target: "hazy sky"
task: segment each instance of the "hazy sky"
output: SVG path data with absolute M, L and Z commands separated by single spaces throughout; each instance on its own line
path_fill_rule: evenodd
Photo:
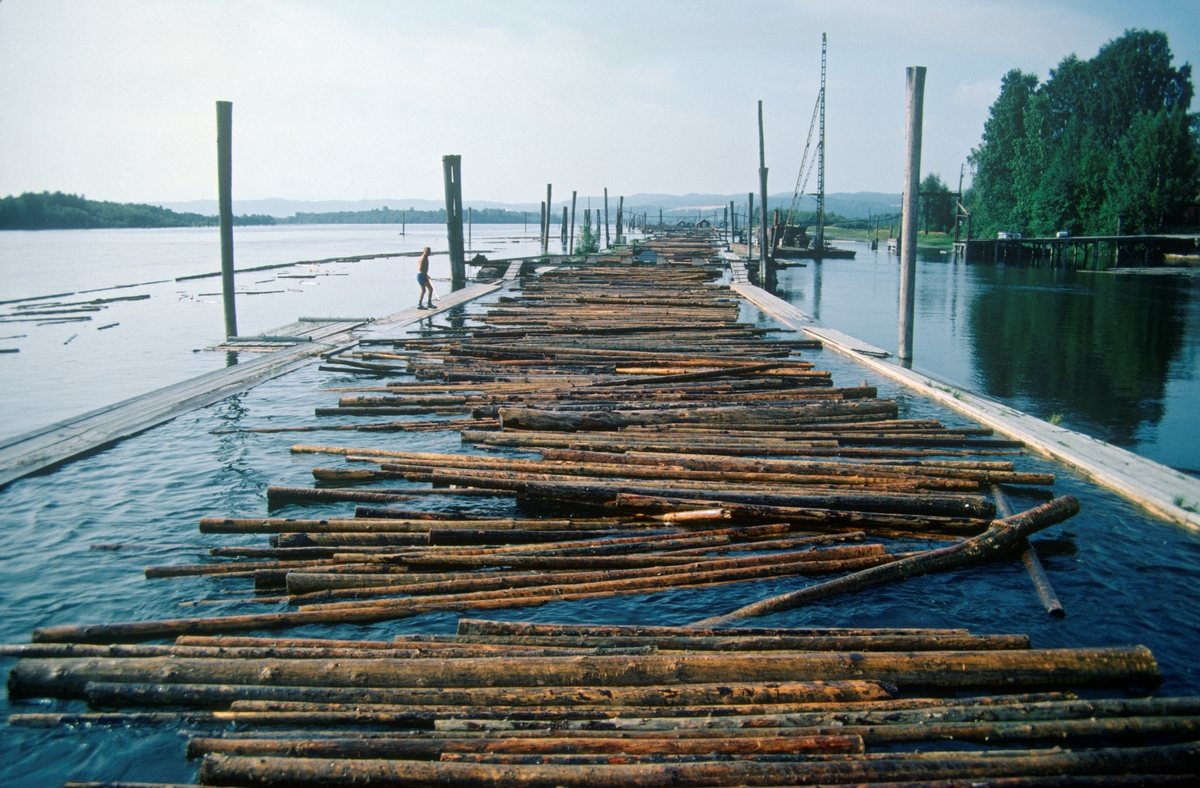
M 900 192 L 903 171 L 905 66 L 927 65 L 923 167 L 956 184 L 960 165 L 978 139 L 1003 73 L 1014 67 L 1045 76 L 1071 51 L 1090 59 L 1101 45 L 1133 26 L 1166 31 L 1178 63 L 1200 61 L 1200 0 L 969 2 L 965 0 L 737 2 L 406 2 L 51 0 L 0 0 L 0 196 L 30 190 L 60 190 L 118 202 L 215 198 L 215 100 L 234 102 L 234 198 L 316 199 L 441 198 L 441 155 L 462 154 L 465 200 L 536 201 L 551 181 L 557 193 L 734 193 L 757 188 L 756 100 L 763 99 L 772 194 L 793 188 L 819 83 L 821 32 L 828 32 L 827 190 Z

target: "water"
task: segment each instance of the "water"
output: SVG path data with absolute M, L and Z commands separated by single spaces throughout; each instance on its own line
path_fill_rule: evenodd
M 919 250 L 913 365 L 917 369 L 965 390 L 984 394 L 1047 420 L 1057 414 L 1063 426 L 1092 435 L 1193 475 L 1200 475 L 1200 421 L 1194 409 L 1200 398 L 1200 280 L 1187 276 L 1119 276 L 1044 268 L 965 265 L 936 250 Z M 896 256 L 855 244 L 856 260 L 810 261 L 808 267 L 787 269 L 779 273 L 778 294 L 828 325 L 893 353 L 897 353 L 899 269 Z
M 289 453 L 297 434 L 211 434 L 217 428 L 314 424 L 313 407 L 335 404 L 337 395 L 319 389 L 362 382 L 312 365 L 180 418 L 44 475 L 27 477 L 0 491 L 0 613 L 0 642 L 27 642 L 32 627 L 261 611 L 265 607 L 229 599 L 230 583 L 201 578 L 144 580 L 145 565 L 203 562 L 205 544 L 265 544 L 263 536 L 205 536 L 196 530 L 202 515 L 262 516 L 267 484 L 310 486 L 316 465 L 338 465 L 335 459 Z M 1200 567 L 1200 535 L 1148 518 L 1133 505 L 1034 455 L 1021 460 L 1025 469 L 1057 473 L 1056 493 L 1077 495 L 1084 513 L 1038 537 L 1044 562 L 1069 615 L 1062 620 L 1048 618 L 1019 562 L 1007 562 L 914 580 L 761 618 L 765 626 L 965 626 L 978 633 L 1029 633 L 1037 647 L 1145 644 L 1154 651 L 1164 675 L 1162 694 L 1200 694 L 1200 637 L 1193 612 L 1200 607 L 1200 587 L 1192 581 Z M 0 729 L 0 783 L 8 788 L 60 784 L 67 779 L 189 782 L 199 765 L 185 760 L 177 726 L 112 728 Z M 894 264 L 882 259 L 832 263 L 790 271 L 785 281 L 798 305 L 832 325 L 894 350 Z M 537 621 L 681 624 L 808 583 L 791 579 L 500 611 L 488 616 Z M 923 297 L 917 330 L 918 363 L 968 384 L 975 352 L 937 336 L 974 337 L 970 319 L 974 282 L 1010 274 L 926 261 L 921 282 L 939 296 Z M 322 296 L 345 281 L 367 285 L 340 303 L 304 302 L 312 293 L 292 294 L 254 330 L 269 330 L 317 307 L 387 314 L 411 302 L 415 288 L 401 260 L 346 265 L 352 276 L 319 279 Z M 933 417 L 951 425 L 967 424 L 965 418 L 882 379 L 834 352 L 807 353 L 842 386 L 869 377 L 882 396 L 897 398 L 904 418 Z M 420 246 L 412 227 L 407 241 L 374 228 L 311 229 L 314 238 L 329 238 L 328 253 L 293 247 L 276 253 L 287 260 L 372 251 L 384 240 Z M 383 639 L 402 632 L 452 633 L 458 616 L 437 614 L 368 626 L 308 627 L 288 634 Z M 467 451 L 454 436 L 445 434 L 327 434 L 303 437 L 303 442 L 404 447 L 416 451 Z M 199 335 L 185 336 L 150 357 L 132 356 L 138 375 L 175 354 L 192 359 L 191 349 L 219 332 L 219 304 Z M 10 703 L 5 697 L 0 712 L 84 710 L 81 702 Z M 61 387 L 98 359 L 66 360 L 45 368 Z M 350 504 L 276 509 L 279 516 L 328 516 L 353 512 Z M 455 504 L 496 514 L 539 513 L 503 499 Z M 770 324 L 753 306 L 744 307 L 744 319 Z M 145 338 L 133 331 L 114 346 L 136 346 Z M 245 301 L 264 311 L 281 295 Z M 1013 505 L 1023 509 L 1038 502 L 1031 496 L 1014 495 Z M 92 545 L 142 545 L 119 550 L 93 550 Z M 947 284 L 942 292 L 930 286 L 938 272 Z M 180 606 L 201 599 L 218 600 L 201 608 Z M 940 326 L 938 315 L 953 315 L 954 327 Z M 946 360 L 932 358 L 936 347 L 945 347 Z M 96 407 L 83 391 L 78 406 Z M 418 499 L 414 506 L 434 507 L 438 502 Z M 137 380 L 121 384 L 137 394 Z M 57 418 L 47 406 L 36 413 Z M 13 660 L 0 660 L 5 675 Z
M 9 437 L 217 369 L 225 364 L 225 354 L 202 351 L 225 339 L 220 277 L 175 282 L 175 278 L 221 270 L 217 228 L 0 232 L 0 301 L 74 291 L 78 294 L 55 300 L 74 301 L 147 294 L 149 300 L 113 303 L 86 322 L 39 326 L 31 322 L 0 323 L 0 347 L 20 348 L 19 354 L 0 354 L 0 414 L 0 438 Z M 416 302 L 416 257 L 399 257 L 250 272 L 235 277 L 240 295 L 237 300 L 238 330 L 244 336 L 266 333 L 299 317 L 384 317 Z M 410 225 L 402 236 L 398 225 L 256 226 L 235 229 L 235 266 L 239 268 L 357 255 L 420 251 L 427 244 L 436 251 L 446 249 L 444 225 Z M 541 248 L 520 224 L 474 227 L 472 251 L 496 258 L 534 254 Z M 439 291 L 449 291 L 449 262 L 445 255 L 431 257 L 430 274 Z M 7 315 L 15 305 L 0 305 L 0 315 Z M 158 281 L 139 287 L 107 288 Z

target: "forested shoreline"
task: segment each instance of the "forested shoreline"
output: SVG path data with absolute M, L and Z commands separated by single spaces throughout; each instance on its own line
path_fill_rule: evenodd
M 1189 64 L 1176 68 L 1165 33 L 1131 29 L 1103 46 L 1090 61 L 1069 54 L 1042 83 L 1037 75 L 1013 69 L 1003 77 L 1000 95 L 992 106 L 979 146 L 970 154 L 974 185 L 963 198 L 973 215 L 976 236 L 1003 231 L 1016 231 L 1042 237 L 1064 231 L 1074 235 L 1097 235 L 1154 233 L 1183 228 L 1185 211 L 1200 198 L 1200 118 L 1189 111 L 1194 92 Z
M 215 226 L 219 224 L 218 217 L 191 213 L 179 213 L 156 206 L 141 204 L 88 200 L 84 197 L 56 192 L 27 193 L 0 198 L 0 230 L 91 229 L 114 228 L 155 228 Z M 274 217 L 259 215 L 234 216 L 234 225 L 268 225 L 277 223 Z
M 219 225 L 218 217 L 194 213 L 178 212 L 152 205 L 89 200 L 80 195 L 44 192 L 38 193 L 28 192 L 20 195 L 0 198 L 0 230 L 209 227 Z M 354 212 L 300 213 L 284 218 L 259 214 L 234 216 L 234 226 L 297 224 L 412 224 L 446 223 L 445 210 L 397 210 L 386 208 Z M 471 210 L 471 221 L 483 224 L 537 222 L 537 216 L 516 211 L 489 208 Z

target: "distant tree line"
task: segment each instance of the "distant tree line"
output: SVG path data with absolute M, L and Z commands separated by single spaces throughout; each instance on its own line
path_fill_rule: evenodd
M 89 200 L 84 197 L 56 192 L 26 193 L 16 196 L 10 196 L 0 199 L 0 230 L 202 227 L 218 225 L 218 217 L 189 213 L 177 213 L 168 209 L 150 205 Z M 262 215 L 244 215 L 234 217 L 234 225 L 268 225 L 277 223 L 274 217 Z
M 197 227 L 218 226 L 219 217 L 190 213 L 182 213 L 151 205 L 88 200 L 84 197 L 56 192 L 27 193 L 0 199 L 0 230 Z M 318 213 L 299 213 L 283 219 L 265 215 L 242 215 L 233 217 L 237 226 L 288 224 L 399 224 L 403 222 L 418 224 L 445 224 L 446 210 L 426 211 L 412 209 L 396 210 L 385 207 L 369 211 Z M 471 221 L 483 224 L 537 222 L 539 217 L 534 213 L 489 208 L 472 210 Z
M 1036 75 L 1015 69 L 1004 76 L 1000 93 L 985 124 L 981 144 L 969 155 L 975 181 L 966 201 L 980 234 L 1008 230 L 1043 236 L 1065 230 L 1075 234 L 1115 234 L 1120 220 L 1122 233 L 1154 233 L 1179 225 L 1185 208 L 1196 202 L 1200 188 L 1200 122 L 1189 110 L 1193 94 L 1190 65 L 1174 68 L 1166 34 L 1132 29 L 1102 47 L 1091 61 L 1068 55 L 1042 84 Z

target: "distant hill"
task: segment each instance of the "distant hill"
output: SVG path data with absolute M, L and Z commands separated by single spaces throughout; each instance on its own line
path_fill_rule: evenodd
M 284 218 L 302 215 L 348 214 L 375 211 L 442 211 L 444 216 L 444 201 L 401 198 L 349 201 L 311 201 L 271 198 L 256 200 L 233 200 L 234 214 L 258 214 Z M 698 207 L 719 210 L 732 200 L 743 212 L 747 194 L 699 194 L 675 195 L 639 193 L 625 196 L 626 212 L 631 215 L 635 213 L 657 214 L 658 210 L 685 213 Z M 865 219 L 868 215 L 899 213 L 901 195 L 870 192 L 826 194 L 826 211 L 850 219 Z M 156 202 L 152 204 L 174 211 L 213 215 L 217 212 L 217 200 L 194 200 L 183 202 Z M 518 212 L 540 213 L 540 202 L 517 203 L 465 200 L 464 205 L 478 210 L 495 209 Z M 592 208 L 603 208 L 603 195 L 579 195 L 577 199 L 577 213 L 591 200 Z M 770 208 L 787 208 L 791 201 L 791 192 L 770 195 Z M 613 191 L 609 194 L 610 220 L 614 221 L 618 197 Z M 812 196 L 801 199 L 801 210 L 812 211 L 816 205 Z M 561 208 L 570 202 L 561 198 L 554 201 L 555 213 L 561 215 Z

